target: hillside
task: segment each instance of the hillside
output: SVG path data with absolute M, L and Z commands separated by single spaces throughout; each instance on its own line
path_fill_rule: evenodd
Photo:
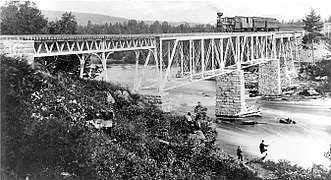
M 72 12 L 76 17 L 77 23 L 80 25 L 86 25 L 89 19 L 93 24 L 98 24 L 113 23 L 111 24 L 118 23 L 122 23 L 122 24 L 129 21 L 129 19 L 118 17 L 111 16 L 98 14 L 89 13 L 73 12 Z M 46 18 L 47 17 L 49 21 L 54 21 L 61 18 L 62 14 L 66 13 L 63 11 L 56 11 L 46 10 L 42 10 L 42 14 L 44 14 Z M 178 25 L 187 23 L 191 26 L 194 26 L 200 23 L 182 22 L 167 22 L 170 24 L 174 26 L 178 26 Z M 150 20 L 146 21 L 143 21 L 147 24 L 151 24 L 155 22 L 154 20 Z M 138 20 L 136 21 L 140 21 L 142 20 Z
M 77 23 L 80 25 L 86 25 L 89 19 L 93 24 L 102 24 L 109 23 L 109 22 L 113 24 L 116 23 L 123 23 L 128 21 L 128 19 L 117 17 L 110 16 L 106 15 L 102 15 L 98 14 L 88 13 L 72 12 L 76 17 Z M 44 14 L 46 18 L 47 17 L 49 21 L 54 21 L 61 18 L 62 14 L 63 14 L 66 12 L 58 11 L 42 10 L 42 14 Z

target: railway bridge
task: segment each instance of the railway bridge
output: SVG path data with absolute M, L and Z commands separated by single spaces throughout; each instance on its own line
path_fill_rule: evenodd
M 80 61 L 80 76 L 83 77 L 84 65 L 91 55 L 98 57 L 102 63 L 104 80 L 108 80 L 107 70 L 107 63 L 111 54 L 118 51 L 134 51 L 136 59 L 135 78 L 133 90 L 140 93 L 147 89 L 150 94 L 145 97 L 159 100 L 163 108 L 167 107 L 162 101 L 165 97 L 168 90 L 206 79 L 216 78 L 216 115 L 234 115 L 244 111 L 246 107 L 244 96 L 244 69 L 253 66 L 259 66 L 259 93 L 266 95 L 279 95 L 282 88 L 291 83 L 291 77 L 295 75 L 295 61 L 299 59 L 298 45 L 303 34 L 299 32 L 287 31 L 289 32 L 270 32 L 220 33 L 163 34 L 133 35 L 32 35 L 10 36 L 0 36 L 0 52 L 10 56 L 24 58 L 33 64 L 34 58 L 50 56 L 77 55 Z M 141 52 L 148 54 L 143 61 L 139 61 Z M 147 77 L 146 72 L 154 71 L 153 77 Z

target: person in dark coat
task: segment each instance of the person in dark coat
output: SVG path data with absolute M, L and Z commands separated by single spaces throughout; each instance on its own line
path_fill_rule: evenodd
M 261 154 L 262 154 L 268 150 L 264 147 L 268 147 L 269 145 L 264 144 L 264 140 L 261 141 L 263 142 L 261 142 L 259 147 Z
M 198 101 L 198 103 L 194 110 L 194 113 L 196 113 L 196 118 L 195 116 L 196 121 L 198 119 L 204 119 L 206 117 L 207 109 L 207 108 L 202 106 L 200 101 L 199 103 Z
M 237 152 L 238 160 L 243 161 L 242 150 L 240 144 L 237 149 Z
M 186 120 L 190 125 L 193 121 L 192 117 L 191 112 L 189 112 L 185 115 Z

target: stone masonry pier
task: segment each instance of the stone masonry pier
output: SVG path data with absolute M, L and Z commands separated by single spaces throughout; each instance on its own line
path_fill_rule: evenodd
M 277 60 L 275 59 L 263 64 L 261 64 L 260 63 L 259 68 L 258 89 L 260 94 L 265 95 L 279 95 L 281 94 L 280 67 L 279 60 Z
M 146 101 L 154 105 L 160 109 L 166 112 L 170 112 L 171 110 L 171 108 L 169 104 L 170 98 L 169 100 L 170 96 L 169 93 L 158 94 L 148 93 L 143 93 L 142 95 Z
M 216 77 L 216 104 L 215 115 L 218 116 L 234 116 L 238 113 L 243 112 L 246 108 L 244 94 L 244 71 L 242 70 L 235 70 L 233 72 L 219 76 Z
M 29 63 L 32 64 L 34 60 L 34 41 L 19 40 L 15 40 L 9 39 L 7 40 L 2 40 L 0 43 L 0 54 L 4 54 L 7 56 L 28 60 Z

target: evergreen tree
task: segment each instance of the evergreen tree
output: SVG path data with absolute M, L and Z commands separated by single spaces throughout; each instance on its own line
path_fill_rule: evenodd
M 91 33 L 92 27 L 93 26 L 91 20 L 88 20 L 87 25 L 85 28 L 86 28 L 86 33 L 89 34 Z
M 159 33 L 161 33 L 162 29 L 161 30 L 161 26 L 159 22 L 160 21 L 156 21 L 151 25 L 150 26 L 150 32 L 154 34 Z
M 138 25 L 138 34 L 149 34 L 150 33 L 149 29 L 149 25 L 145 24 L 144 21 L 141 21 Z
M 126 33 L 129 34 L 137 34 L 138 30 L 138 24 L 136 20 L 129 20 L 127 25 L 126 28 L 127 26 L 126 31 L 127 29 Z
M 320 33 L 323 28 L 323 22 L 321 22 L 321 16 L 316 14 L 317 13 L 313 10 L 315 9 L 311 9 L 310 14 L 306 15 L 305 19 L 303 19 L 304 25 L 304 30 L 308 31 L 307 32 L 307 33 L 303 39 L 303 43 L 305 44 L 314 42 L 318 42 L 320 37 L 323 35 Z
M 27 1 L 23 2 L 19 1 L 11 1 L 2 6 L 1 7 L 1 12 L 0 17 L 1 19 L 0 24 L 1 30 L 1 34 L 11 35 L 26 34 L 39 34 L 44 33 L 44 28 L 47 24 L 47 20 L 41 12 L 33 2 Z
M 314 43 L 315 43 L 319 42 L 320 38 L 323 35 L 320 33 L 323 27 L 323 22 L 321 22 L 321 16 L 316 14 L 317 13 L 313 10 L 315 9 L 311 9 L 310 14 L 306 15 L 304 20 L 303 18 L 304 25 L 304 30 L 308 31 L 307 32 L 305 36 L 303 38 L 303 44 L 311 44 L 313 62 L 314 64 Z
M 170 27 L 168 23 L 169 22 L 164 21 L 161 26 L 162 32 L 163 33 L 169 33 L 170 31 Z

